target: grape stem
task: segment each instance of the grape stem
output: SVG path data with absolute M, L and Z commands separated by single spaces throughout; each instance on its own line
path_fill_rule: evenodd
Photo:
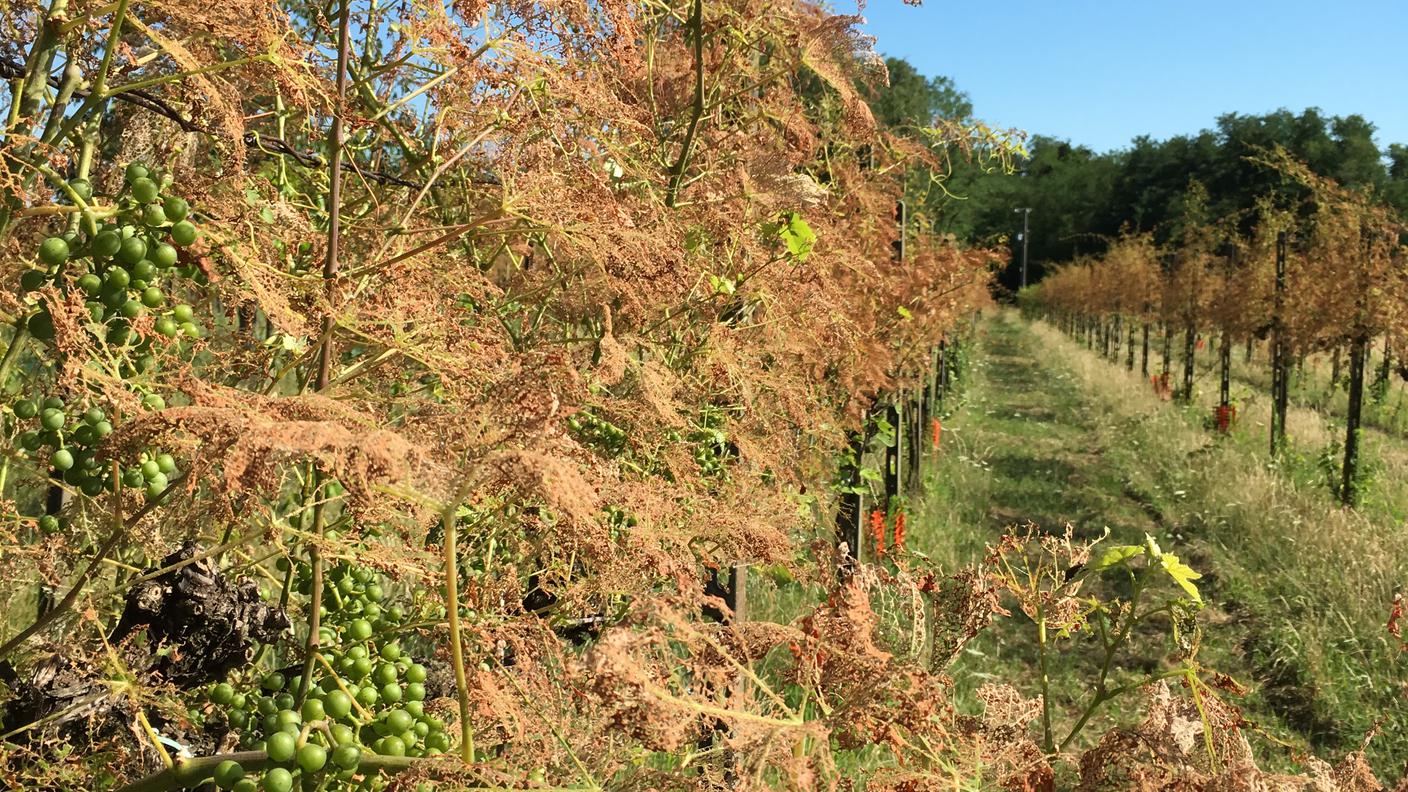
M 342 0 L 338 24 L 337 93 L 330 133 L 327 250 L 323 276 L 330 293 L 339 269 L 340 223 L 342 176 L 343 119 L 345 95 L 347 91 L 351 9 L 349 0 Z M 324 585 L 324 565 L 321 551 L 315 542 L 309 549 L 312 583 L 310 593 L 309 626 L 303 670 L 295 699 L 300 705 L 307 696 L 320 645 L 320 615 Z M 323 336 L 317 363 L 315 389 L 321 392 L 328 387 L 333 348 L 332 329 L 335 323 L 329 312 L 323 316 Z M 319 494 L 324 477 L 316 468 L 313 472 L 314 491 L 318 498 L 313 507 L 314 530 L 318 540 L 323 537 L 325 526 L 325 500 Z
M 473 728 L 469 718 L 470 706 L 461 631 L 458 595 L 457 532 L 459 508 L 470 491 L 470 482 L 465 481 L 454 499 L 442 512 L 443 546 L 446 608 L 449 625 L 451 658 L 456 682 L 461 736 L 461 757 L 467 766 L 474 763 L 474 741 Z

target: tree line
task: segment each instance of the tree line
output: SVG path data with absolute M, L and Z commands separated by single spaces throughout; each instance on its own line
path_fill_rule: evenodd
M 1305 189 L 1283 187 L 1280 176 L 1255 161 L 1279 147 L 1304 164 L 1309 172 L 1362 192 L 1402 215 L 1408 212 L 1408 144 L 1392 143 L 1381 149 L 1374 141 L 1375 126 L 1361 115 L 1332 116 L 1314 107 L 1297 112 L 1286 109 L 1260 114 L 1225 113 L 1209 129 L 1161 140 L 1145 135 L 1134 138 L 1126 148 L 1105 152 L 1047 135 L 1033 134 L 1012 173 L 993 170 L 980 161 L 951 160 L 941 190 L 931 190 L 926 197 L 937 230 L 967 243 L 1008 243 L 1014 259 L 998 280 L 1008 289 L 1016 288 L 1022 247 L 1016 237 L 1022 225 L 1014 207 L 1030 207 L 1030 281 L 1079 256 L 1103 254 L 1121 234 L 1151 234 L 1155 244 L 1166 244 L 1180 236 L 1190 181 L 1197 181 L 1206 191 L 1205 211 L 1212 217 L 1238 217 L 1244 232 L 1249 231 L 1258 200 L 1282 187 L 1288 203 L 1305 199 Z M 926 77 L 905 60 L 887 57 L 891 80 L 890 90 L 870 97 L 877 120 L 920 138 L 923 130 L 947 121 L 971 121 L 972 100 L 947 77 Z

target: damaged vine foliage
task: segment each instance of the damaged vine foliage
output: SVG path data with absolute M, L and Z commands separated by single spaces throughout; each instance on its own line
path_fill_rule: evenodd
M 0 15 L 0 69 L 9 81 L 0 158 L 4 415 L 0 485 L 4 684 L 0 778 L 23 789 L 238 790 L 545 786 L 627 789 L 733 786 L 835 788 L 853 774 L 838 757 L 879 749 L 899 760 L 874 776 L 877 788 L 920 789 L 995 771 L 1007 783 L 1041 785 L 1051 768 L 1019 719 L 961 717 L 948 702 L 942 665 L 894 648 L 871 600 L 901 604 L 912 647 L 934 643 L 952 657 L 997 606 L 985 576 L 969 570 L 947 579 L 915 560 L 837 584 L 829 537 L 835 461 L 877 393 L 914 387 L 927 374 L 931 349 L 986 300 L 993 252 L 954 248 L 917 216 L 897 229 L 894 208 L 915 173 L 937 173 L 953 151 L 1004 160 L 1008 138 L 934 132 L 922 146 L 878 131 L 855 85 L 884 85 L 884 67 L 849 18 L 804 1 L 322 4 L 277 0 L 208 3 L 54 1 L 10 3 Z M 777 621 L 738 619 L 715 595 L 714 571 L 748 563 L 784 570 L 804 597 L 800 613 Z

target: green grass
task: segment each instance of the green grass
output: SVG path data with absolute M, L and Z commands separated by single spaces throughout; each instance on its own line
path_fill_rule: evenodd
M 1408 678 L 1408 665 L 1383 628 L 1394 585 L 1408 578 L 1408 541 L 1399 516 L 1401 493 L 1390 493 L 1403 443 L 1382 433 L 1369 441 L 1383 471 L 1368 504 L 1358 512 L 1341 509 L 1332 501 L 1315 458 L 1334 426 L 1304 407 L 1292 415 L 1293 453 L 1273 467 L 1265 457 L 1265 403 L 1244 383 L 1242 419 L 1231 435 L 1220 437 L 1202 428 L 1209 405 L 1181 408 L 1158 400 L 1141 376 L 1098 357 L 1050 328 L 1003 314 L 984 325 L 964 404 L 946 421 L 943 453 L 928 471 L 930 496 L 912 534 L 915 547 L 951 566 L 971 562 L 1010 525 L 1031 521 L 1053 530 L 1070 521 L 1079 536 L 1094 537 L 1109 527 L 1113 541 L 1135 542 L 1147 531 L 1206 575 L 1201 584 L 1209 601 L 1201 660 L 1251 686 L 1252 692 L 1238 702 L 1271 736 L 1333 758 L 1355 747 L 1380 718 L 1384 731 L 1369 745 L 1368 756 L 1380 774 L 1395 775 L 1408 757 L 1408 714 L 1400 687 Z M 970 692 L 984 681 L 1012 681 L 1030 696 L 1038 690 L 1031 626 L 1020 615 L 1000 623 L 977 641 L 953 669 L 961 691 Z M 1054 670 L 1054 700 L 1067 718 L 1090 684 L 1090 656 L 1064 655 Z M 1139 653 L 1126 659 L 1126 680 L 1163 663 L 1167 648 L 1150 635 Z M 1271 740 L 1253 739 L 1264 762 L 1276 767 L 1294 767 L 1290 754 Z M 1112 708 L 1093 730 L 1139 716 L 1131 702 Z

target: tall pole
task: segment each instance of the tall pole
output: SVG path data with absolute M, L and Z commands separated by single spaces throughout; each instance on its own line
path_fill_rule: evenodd
M 1029 206 L 1025 208 L 1018 208 L 1013 211 L 1023 213 L 1023 231 L 1021 236 L 1022 242 L 1022 258 L 1020 284 L 1020 288 L 1025 289 L 1028 281 L 1028 251 L 1029 229 L 1029 215 L 1032 210 Z

